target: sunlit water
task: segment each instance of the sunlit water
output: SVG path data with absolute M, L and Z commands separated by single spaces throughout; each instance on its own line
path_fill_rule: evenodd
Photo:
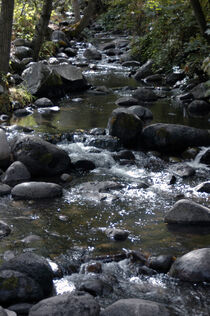
M 130 249 L 140 249 L 144 252 L 155 255 L 164 254 L 179 255 L 197 248 L 210 247 L 210 232 L 208 228 L 185 227 L 181 228 L 171 227 L 164 223 L 165 214 L 181 195 L 207 206 L 210 206 L 210 199 L 208 194 L 195 192 L 194 187 L 200 183 L 210 179 L 210 168 L 199 163 L 199 155 L 188 163 L 196 169 L 196 175 L 188 179 L 178 178 L 176 184 L 170 186 L 171 168 L 171 163 L 155 156 L 151 153 L 133 152 L 135 156 L 135 164 L 123 166 L 113 160 L 113 152 L 89 146 L 87 142 L 75 138 L 73 143 L 65 139 L 57 145 L 68 152 L 73 162 L 80 158 L 91 159 L 97 167 L 88 174 L 72 175 L 72 181 L 64 186 L 64 193 L 62 198 L 48 201 L 15 201 L 10 197 L 3 197 L 0 201 L 0 218 L 12 226 L 12 234 L 1 240 L 1 248 L 0 253 L 3 260 L 4 251 L 12 251 L 16 253 L 23 251 L 33 251 L 53 259 L 73 247 L 78 246 L 88 250 L 93 255 L 113 254 Z M 46 132 L 54 134 L 78 130 L 87 130 L 97 127 L 105 128 L 111 112 L 116 106 L 114 102 L 121 96 L 132 95 L 132 90 L 140 84 L 128 76 L 130 69 L 124 68 L 117 63 L 109 64 L 103 60 L 95 71 L 86 69 L 84 73 L 90 83 L 96 86 L 104 85 L 112 90 L 108 95 L 95 95 L 87 92 L 71 94 L 54 105 L 60 107 L 46 111 L 42 110 L 36 111 L 31 115 L 21 119 L 13 118 L 10 123 L 33 128 L 38 133 Z M 121 297 L 139 297 L 156 300 L 176 306 L 177 313 L 181 315 L 208 315 L 208 306 L 204 298 L 205 288 L 193 286 L 187 288 L 179 286 L 167 277 L 161 276 L 150 278 L 140 278 L 134 275 L 128 275 L 128 271 L 122 266 L 114 263 L 106 265 L 105 270 L 112 268 L 112 273 L 117 276 L 121 275 L 118 290 L 113 296 L 102 302 L 103 306 Z M 161 122 L 176 123 L 205 128 L 210 128 L 209 117 L 204 119 L 188 117 L 183 109 L 175 102 L 171 102 L 171 92 L 168 97 L 160 100 L 150 107 L 154 117 L 153 122 Z M 100 183 L 108 180 L 120 184 L 123 188 L 112 190 L 106 194 L 87 189 L 84 184 L 91 181 L 95 187 Z M 106 237 L 104 230 L 108 227 L 115 227 L 124 229 L 129 231 L 129 238 L 123 242 L 115 242 Z M 74 290 L 77 276 L 73 275 L 59 280 L 55 280 L 56 293 L 61 293 Z M 31 234 L 40 236 L 40 240 L 35 240 L 28 243 L 24 242 L 24 238 Z M 133 285 L 129 289 L 125 288 L 128 281 Z M 162 94 L 164 89 L 156 88 Z M 192 302 L 188 300 L 191 292 Z M 142 188 L 142 182 L 148 185 Z M 91 136 L 85 135 L 86 140 Z

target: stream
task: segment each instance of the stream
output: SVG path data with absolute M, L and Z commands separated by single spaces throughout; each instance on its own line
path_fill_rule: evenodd
M 91 128 L 105 129 L 112 110 L 116 108 L 115 102 L 119 97 L 132 95 L 133 90 L 143 84 L 128 76 L 131 69 L 120 64 L 118 57 L 112 62 L 104 55 L 101 61 L 93 62 L 97 67 L 84 67 L 84 75 L 92 86 L 105 86 L 111 90 L 108 94 L 96 94 L 88 90 L 84 92 L 70 94 L 58 101 L 52 109 L 34 109 L 33 114 L 22 118 L 12 117 L 10 124 L 30 128 L 40 135 L 50 134 L 52 138 L 62 135 L 57 145 L 67 151 L 73 161 L 83 158 L 90 159 L 97 167 L 89 173 L 73 174 L 71 182 L 63 184 L 64 194 L 62 198 L 44 201 L 15 201 L 9 196 L 0 198 L 0 219 L 12 226 L 12 234 L 1 240 L 0 259 L 13 253 L 17 254 L 23 251 L 33 251 L 46 257 L 53 261 L 62 254 L 68 258 L 69 249 L 83 249 L 92 257 L 108 255 L 139 249 L 150 256 L 164 254 L 178 256 L 197 248 L 210 247 L 210 228 L 200 227 L 169 227 L 163 220 L 166 213 L 175 202 L 182 196 L 209 207 L 210 203 L 209 194 L 196 192 L 194 188 L 199 184 L 210 179 L 210 168 L 199 162 L 199 156 L 186 162 L 196 169 L 196 175 L 185 179 L 179 177 L 174 185 L 170 185 L 170 179 L 172 174 L 171 166 L 178 161 L 176 157 L 159 157 L 153 152 L 133 152 L 135 159 L 134 163 L 123 165 L 113 159 L 116 149 L 110 150 L 96 146 L 94 133 L 90 133 Z M 112 277 L 114 292 L 98 299 L 102 307 L 106 306 L 120 298 L 137 297 L 153 300 L 171 305 L 176 315 L 191 316 L 210 316 L 210 289 L 208 284 L 196 285 L 185 285 L 163 274 L 158 274 L 151 277 L 139 276 L 129 267 L 127 259 L 119 262 L 103 263 L 103 275 Z M 156 87 L 156 91 L 163 97 L 149 107 L 154 117 L 152 123 L 159 122 L 181 124 L 208 129 L 210 128 L 210 117 L 201 118 L 189 117 L 176 98 L 180 88 Z M 90 278 L 83 267 L 80 272 L 55 280 L 56 293 L 74 290 L 81 281 Z M 112 181 L 120 185 L 104 195 L 89 191 L 84 184 L 92 182 L 95 186 L 106 181 Z M 106 236 L 105 229 L 109 227 L 114 227 L 129 231 L 128 239 L 120 242 L 114 241 Z M 83 43 L 78 43 L 82 61 Z M 8 137 L 14 138 L 16 131 L 8 132 Z M 109 40 L 101 35 L 100 44 Z M 39 238 L 26 239 L 31 235 L 35 235 Z M 70 134 L 74 136 L 65 137 Z

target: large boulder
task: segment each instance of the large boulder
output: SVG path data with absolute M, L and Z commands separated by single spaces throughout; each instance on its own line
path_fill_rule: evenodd
M 7 140 L 7 138 L 5 133 L 1 128 L 0 130 L 0 168 L 3 167 L 3 168 L 7 166 L 9 164 L 11 152 L 9 144 Z
M 23 46 L 17 46 L 15 50 L 15 55 L 17 58 L 21 60 L 25 58 L 32 57 L 33 53 L 33 50 L 31 48 Z
M 193 282 L 210 282 L 210 248 L 204 248 L 200 249 L 194 250 L 184 255 L 176 260 L 173 264 L 169 272 L 169 274 L 173 277 L 179 278 L 183 281 Z
M 53 272 L 49 264 L 46 259 L 42 257 L 30 252 L 26 252 L 4 263 L 0 266 L 0 271 L 3 272 L 4 270 L 8 270 L 17 271 L 22 273 L 26 275 L 30 278 L 36 281 L 42 290 L 43 292 L 43 298 L 48 296 L 51 295 L 53 288 Z
M 13 198 L 17 199 L 30 200 L 48 198 L 48 199 L 62 196 L 62 187 L 59 185 L 54 183 L 40 182 L 26 182 L 19 184 L 14 187 L 11 192 Z
M 137 141 L 142 131 L 143 125 L 143 124 L 140 118 L 136 115 L 132 113 L 133 112 L 128 110 L 130 109 L 122 108 L 116 108 L 112 113 L 109 119 L 108 124 L 108 130 L 110 135 L 118 137 L 121 141 L 124 146 L 131 147 L 136 147 Z
M 122 299 L 117 301 L 103 310 L 100 315 L 101 316 L 119 316 L 117 315 L 124 316 L 167 316 L 171 315 L 168 309 L 165 305 L 157 303 L 152 301 L 134 298 L 131 298 L 127 299 Z
M 152 60 L 149 60 L 139 68 L 136 73 L 134 77 L 136 80 L 140 80 L 146 78 L 148 76 L 153 74 L 152 70 L 153 62 Z
M 29 316 L 70 316 L 68 315 L 75 316 L 99 316 L 100 308 L 98 304 L 91 295 L 80 292 L 73 294 L 65 294 L 57 296 L 52 297 L 41 301 L 37 304 L 32 307 L 29 313 Z
M 62 95 L 69 91 L 80 89 L 85 89 L 87 86 L 86 81 L 83 76 L 81 70 L 71 65 L 67 64 L 53 65 L 49 66 L 40 62 L 36 62 L 38 63 L 34 63 L 25 70 L 24 70 L 22 74 L 23 82 L 26 87 L 31 94 L 42 97 L 43 96 L 47 97 L 59 95 Z
M 195 99 L 209 99 L 210 95 L 209 96 L 209 91 L 210 81 L 206 81 L 208 82 L 203 82 L 195 86 L 191 91 L 192 94 Z
M 65 151 L 54 145 L 38 137 L 30 136 L 31 135 L 27 136 L 21 137 L 16 140 L 12 146 L 12 152 L 15 160 L 21 161 L 25 165 L 29 171 L 33 176 L 52 176 L 56 175 L 61 174 L 67 170 L 70 164 L 70 159 L 68 155 Z
M 165 222 L 169 223 L 170 224 L 209 224 L 210 226 L 210 209 L 192 201 L 186 199 L 182 199 L 182 200 L 177 201 L 165 217 Z
M 151 125 L 144 128 L 142 132 L 142 136 L 139 142 L 139 146 L 145 148 L 149 150 L 155 150 L 163 152 L 174 153 L 183 152 L 186 148 L 196 146 L 210 146 L 210 130 L 204 130 L 182 125 L 172 124 L 157 123 Z

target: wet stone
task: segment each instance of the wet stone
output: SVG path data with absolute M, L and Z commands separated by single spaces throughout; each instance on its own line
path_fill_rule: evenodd
M 192 167 L 186 164 L 184 164 L 180 163 L 182 164 L 177 164 L 173 166 L 172 165 L 172 170 L 175 176 L 178 176 L 182 178 L 186 178 L 194 175 L 195 173 L 195 169 Z
M 204 182 L 200 184 L 194 188 L 196 191 L 201 192 L 210 193 L 210 181 L 206 181 L 208 182 Z
M 156 257 L 150 257 L 148 261 L 149 263 L 149 268 L 155 270 L 160 273 L 166 273 L 170 270 L 171 266 L 175 259 L 173 256 L 167 255 L 160 255 Z
M 127 238 L 129 234 L 127 231 L 121 229 L 113 228 L 107 228 L 105 231 L 106 235 L 111 238 L 112 238 L 117 241 L 125 241 Z
M 0 239 L 7 236 L 11 233 L 11 227 L 10 229 L 9 225 L 2 221 L 0 221 Z
M 10 186 L 6 184 L 1 184 L 0 182 L 0 196 L 6 195 L 10 194 L 11 190 L 11 187 Z

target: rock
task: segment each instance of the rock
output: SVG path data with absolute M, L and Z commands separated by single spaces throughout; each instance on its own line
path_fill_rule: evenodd
M 10 160 L 11 151 L 10 148 L 9 144 L 7 140 L 6 134 L 1 128 L 0 130 L 0 167 L 4 167 L 3 168 L 9 164 Z
M 53 102 L 49 99 L 44 97 L 42 98 L 37 99 L 34 103 L 35 106 L 43 108 L 41 107 L 50 107 L 54 106 Z
M 140 80 L 145 78 L 150 75 L 152 75 L 152 71 L 153 61 L 151 60 L 149 60 L 139 68 L 134 76 L 134 77 L 136 80 Z
M 210 224 L 210 209 L 206 207 L 189 200 L 184 199 L 180 199 L 182 200 L 177 201 L 174 205 L 169 211 L 165 217 L 164 221 L 169 224 L 198 224 L 196 225 L 203 224 Z
M 82 316 L 80 315 L 89 316 L 99 316 L 100 308 L 98 304 L 91 295 L 80 292 L 80 293 L 69 294 L 65 294 L 53 297 L 43 300 L 37 304 L 32 307 L 29 313 L 29 316 L 70 316 L 68 315 L 75 316 Z
M 44 298 L 43 292 L 38 282 L 24 273 L 7 268 L 0 271 L 0 304 L 9 306 L 8 305 L 20 302 L 31 302 L 35 301 L 36 302 Z
M 12 152 L 15 160 L 21 161 L 28 169 L 32 176 L 52 176 L 56 175 L 61 174 L 67 170 L 70 164 L 70 159 L 68 155 L 65 151 L 54 145 L 40 138 L 29 135 L 30 136 L 25 136 L 18 138 L 12 146 Z
M 200 159 L 200 163 L 203 163 L 207 165 L 210 165 L 210 149 L 209 149 L 204 153 L 203 153 Z
M 178 177 L 185 178 L 190 177 L 194 175 L 195 175 L 195 169 L 187 164 L 185 163 L 178 163 L 174 165 L 171 168 L 175 176 L 180 176 Z
M 31 47 L 32 45 L 33 44 L 29 41 L 25 39 L 21 38 L 16 38 L 13 42 L 14 46 L 18 47 L 17 46 Z
M 102 272 L 102 266 L 100 262 L 91 262 L 87 264 L 86 269 L 87 273 L 97 273 L 97 274 Z
M 191 102 L 188 106 L 188 110 L 190 114 L 200 115 L 203 116 L 207 115 L 210 111 L 210 104 L 207 102 L 203 100 L 195 100 Z
M 65 173 L 61 175 L 61 178 L 60 176 L 61 181 L 66 182 L 71 182 L 73 178 L 72 177 L 70 174 Z
M 31 176 L 28 170 L 24 164 L 23 163 L 19 161 L 14 161 L 16 162 L 12 163 L 6 171 L 2 178 L 2 182 L 5 184 L 8 184 L 13 185 L 30 179 L 31 177 Z
M 0 271 L 8 270 L 12 270 L 17 271 L 36 281 L 37 283 L 40 287 L 40 293 L 43 292 L 42 298 L 51 295 L 51 294 L 53 287 L 53 272 L 49 264 L 46 259 L 31 252 L 26 252 L 4 263 L 0 266 Z M 29 286 L 29 290 L 30 292 L 30 288 Z M 38 292 L 39 298 L 40 296 Z
M 92 138 L 88 144 L 89 146 L 93 146 L 98 148 L 105 149 L 111 151 L 115 151 L 119 150 L 122 146 L 120 140 L 117 138 L 110 135 L 100 135 L 96 137 Z
M 1 84 L 0 87 L 0 95 L 4 93 L 4 88 Z
M 129 108 L 129 112 L 134 113 L 132 114 L 137 115 L 138 118 L 145 122 L 147 121 L 151 121 L 153 119 L 153 115 L 151 111 L 147 108 L 139 105 L 135 105 L 130 107 Z
M 195 283 L 200 282 L 210 282 L 210 248 L 204 248 L 200 249 L 194 250 L 184 255 L 176 260 L 173 264 L 169 272 L 170 276 L 178 278 L 182 280 L 182 281 L 186 281 Z
M 0 197 L 6 195 L 10 194 L 11 190 L 11 187 L 9 185 L 3 184 L 0 183 Z
M 209 85 L 209 81 L 201 83 L 194 87 L 191 91 L 192 94 L 195 99 L 208 99 L 209 97 L 209 91 L 208 93 Z
M 153 75 L 147 76 L 144 80 L 146 81 L 144 82 L 151 83 L 157 83 L 162 84 L 164 80 L 163 76 L 159 74 L 155 74 Z
M 37 241 L 41 241 L 42 240 L 40 236 L 36 235 L 32 235 L 31 233 L 31 235 L 24 237 L 26 238 L 21 239 L 21 243 L 22 242 L 26 244 L 32 243 Z
M 29 115 L 32 114 L 32 111 L 29 111 L 29 110 L 25 108 L 26 109 L 18 109 L 13 112 L 14 116 L 19 117 L 24 117 Z
M 51 68 L 55 74 L 59 76 L 60 77 L 66 91 L 74 91 L 78 90 L 81 91 L 87 88 L 88 86 L 86 81 L 80 69 L 74 66 L 67 64 L 61 63 L 63 64 L 56 65 L 52 65 Z
M 115 103 L 117 105 L 121 107 L 129 107 L 133 105 L 137 105 L 138 104 L 138 100 L 136 98 L 130 97 L 122 97 L 118 99 L 117 99 Z
M 17 199 L 30 200 L 46 198 L 50 198 L 61 197 L 62 195 L 62 187 L 59 185 L 54 183 L 40 182 L 27 182 L 16 185 L 12 190 L 11 193 L 13 198 Z
M 112 238 L 117 241 L 122 241 L 126 240 L 129 234 L 127 231 L 121 229 L 113 228 L 107 228 L 105 231 L 106 235 L 111 238 Z
M 0 221 L 0 239 L 4 237 L 9 235 L 11 232 L 11 227 L 10 229 L 9 225 L 2 221 Z
M 194 188 L 196 191 L 201 192 L 210 193 L 210 181 L 206 181 L 208 182 L 204 182 L 200 184 Z
M 140 65 L 140 62 L 132 60 L 128 61 L 126 61 L 122 63 L 122 66 L 127 67 L 140 67 L 141 63 Z
M 18 303 L 20 304 L 15 304 L 8 307 L 8 309 L 15 312 L 19 316 L 27 316 L 29 312 L 30 309 L 32 308 L 33 304 L 27 303 Z
M 32 57 L 33 53 L 33 50 L 31 48 L 23 46 L 17 46 L 15 49 L 15 55 L 18 59 L 22 60 L 21 59 Z
M 83 56 L 89 60 L 101 60 L 102 56 L 100 52 L 93 46 L 92 46 L 88 48 L 84 51 L 84 52 Z
M 77 51 L 75 49 L 68 47 L 69 48 L 65 48 L 64 52 L 69 56 L 67 57 L 75 57 L 77 55 Z
M 178 153 L 183 152 L 186 148 L 194 146 L 210 146 L 210 131 L 206 130 L 199 129 L 187 126 L 175 124 L 156 123 L 151 125 L 144 128 L 138 145 L 142 146 L 148 150 L 155 150 L 163 152 L 172 153 Z
M 69 43 L 64 32 L 59 30 L 56 30 L 52 32 L 51 37 L 51 39 L 54 43 L 58 44 L 57 43 L 61 46 L 62 46 L 66 47 Z
M 90 279 L 92 280 L 87 280 L 83 282 L 82 283 L 79 288 L 80 291 L 84 291 L 89 293 L 90 294 L 94 296 L 99 296 L 106 295 L 111 292 L 113 291 L 112 287 L 100 279 Z
M 116 161 L 125 160 L 135 160 L 135 157 L 133 153 L 132 152 L 132 151 L 127 150 L 123 150 L 119 152 L 118 153 L 113 155 L 113 157 Z
M 73 164 L 74 168 L 79 170 L 80 171 L 90 171 L 96 168 L 95 164 L 91 161 L 90 160 L 86 160 L 82 159 L 84 160 L 79 160 Z
M 135 115 L 127 109 L 121 108 L 117 108 L 119 109 L 114 110 L 111 115 L 108 122 L 108 129 L 109 133 L 111 136 L 115 136 L 119 138 L 123 145 L 131 148 L 136 146 L 137 142 L 138 139 L 141 134 L 143 126 L 143 124 L 141 120 Z
M 171 315 L 170 312 L 166 306 L 152 301 L 134 298 L 130 298 L 128 299 L 122 299 L 117 301 L 103 310 L 100 314 L 100 316 L 118 316 L 116 315 L 125 316 L 167 316 Z
M 0 316 L 16 316 L 18 315 L 14 312 L 7 309 L 4 309 L 4 308 L 0 306 Z
M 139 88 L 134 92 L 133 97 L 139 101 L 155 101 L 159 98 L 157 96 L 153 91 L 153 90 L 147 88 L 141 87 Z
M 22 61 L 20 61 L 17 57 L 13 56 L 11 56 L 9 68 L 10 68 L 10 71 L 14 72 L 19 75 L 21 75 L 21 74 L 25 68 L 25 66 Z M 21 79 L 22 81 L 22 78 Z
M 166 83 L 170 85 L 174 85 L 177 81 L 180 81 L 184 79 L 185 77 L 185 76 L 184 72 L 174 73 L 174 72 L 170 74 L 169 74 L 166 79 Z
M 160 255 L 156 257 L 150 257 L 148 261 L 149 263 L 149 268 L 153 269 L 158 272 L 161 273 L 166 273 L 170 270 L 171 266 L 174 261 L 174 257 L 170 255 Z

